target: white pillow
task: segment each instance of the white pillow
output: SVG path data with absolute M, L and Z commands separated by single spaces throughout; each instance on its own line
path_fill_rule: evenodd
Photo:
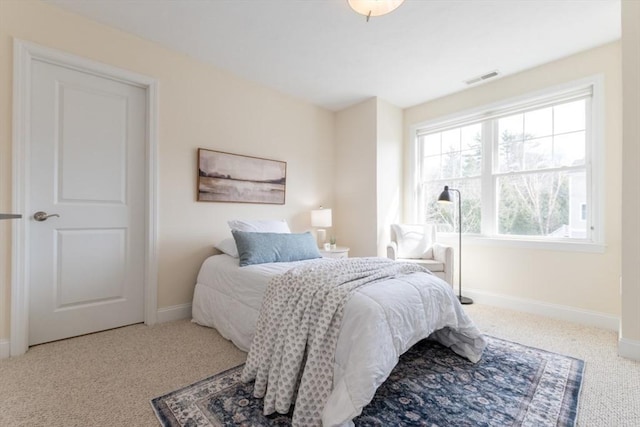
M 391 227 L 395 235 L 398 248 L 398 258 L 432 258 L 432 251 L 434 231 L 433 226 L 429 225 L 410 225 L 392 224 Z
M 233 230 L 248 232 L 260 232 L 283 233 L 291 233 L 287 223 L 285 220 L 255 220 L 251 221 L 239 220 L 232 220 L 227 222 L 232 231 Z
M 233 238 L 227 238 L 222 241 L 216 245 L 214 247 L 224 253 L 235 258 L 239 258 L 239 255 L 235 241 Z

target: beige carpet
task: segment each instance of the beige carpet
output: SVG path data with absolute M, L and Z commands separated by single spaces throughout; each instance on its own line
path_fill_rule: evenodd
M 185 320 L 149 327 L 137 325 L 33 347 L 22 357 L 0 360 L 0 426 L 158 426 L 157 421 L 149 403 L 150 399 L 242 363 L 246 355 L 211 329 L 200 327 Z M 640 363 L 619 358 L 616 354 L 616 333 L 545 318 L 476 304 L 465 308 L 470 315 L 487 334 L 583 359 L 587 362 L 579 409 L 578 426 L 605 426 L 640 426 Z

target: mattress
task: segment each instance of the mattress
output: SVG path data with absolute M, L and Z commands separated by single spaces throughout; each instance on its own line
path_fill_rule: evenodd
M 231 341 L 243 351 L 248 352 L 252 341 L 262 300 L 269 280 L 274 276 L 285 272 L 291 268 L 307 261 L 259 264 L 242 267 L 238 267 L 238 259 L 225 254 L 211 256 L 206 259 L 202 265 L 197 278 L 192 307 L 192 313 L 193 321 L 201 325 L 215 328 L 225 338 Z M 333 262 L 330 258 L 326 262 Z

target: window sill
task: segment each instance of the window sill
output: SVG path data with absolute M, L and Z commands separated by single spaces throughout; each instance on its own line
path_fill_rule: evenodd
M 463 236 L 463 244 L 475 246 L 484 246 L 507 247 L 528 249 L 590 253 L 604 253 L 606 248 L 605 244 L 589 242 L 565 241 L 551 241 L 529 240 L 513 238 L 484 237 L 472 235 L 470 236 Z M 453 246 L 457 245 L 457 235 L 450 233 L 438 233 L 438 239 L 442 242 Z

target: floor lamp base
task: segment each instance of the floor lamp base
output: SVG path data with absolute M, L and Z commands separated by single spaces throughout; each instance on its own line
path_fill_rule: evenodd
M 461 304 L 469 305 L 467 304 L 473 304 L 473 300 L 470 298 L 462 296 L 459 296 L 458 298 Z

